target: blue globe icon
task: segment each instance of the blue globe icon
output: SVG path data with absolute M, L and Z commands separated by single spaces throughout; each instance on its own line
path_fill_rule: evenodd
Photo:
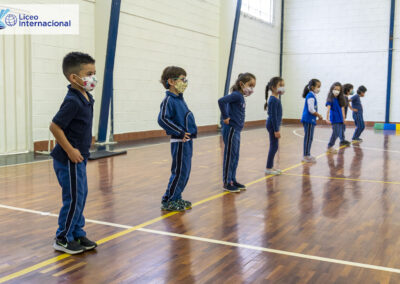
M 17 17 L 13 14 L 8 14 L 5 18 L 5 23 L 9 26 L 15 26 L 17 22 Z

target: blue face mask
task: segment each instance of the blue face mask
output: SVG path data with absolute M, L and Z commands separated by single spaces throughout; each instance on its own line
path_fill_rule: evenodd
M 351 96 L 354 94 L 354 90 L 353 89 L 350 93 L 350 97 Z

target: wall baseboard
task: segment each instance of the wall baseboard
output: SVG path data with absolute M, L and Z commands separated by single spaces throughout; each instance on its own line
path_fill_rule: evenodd
M 114 141 L 118 142 L 129 141 L 133 141 L 146 139 L 151 138 L 158 138 L 166 136 L 165 131 L 160 129 L 161 130 L 154 130 L 116 134 L 114 136 Z M 199 126 L 198 131 L 199 133 L 214 132 L 218 132 L 218 124 L 213 125 Z M 35 141 L 34 144 L 34 151 L 47 151 L 48 147 L 48 141 Z M 257 120 L 255 121 L 249 121 L 245 123 L 245 127 L 256 127 L 265 126 L 267 120 Z M 282 124 L 292 124 L 301 125 L 300 119 L 283 119 Z M 375 123 L 379 123 L 381 122 L 367 121 L 364 124 L 368 127 L 373 127 Z M 354 125 L 354 121 L 346 121 L 346 125 Z M 327 125 L 327 123 L 318 121 L 318 125 Z M 92 143 L 96 142 L 94 136 Z M 51 149 L 55 146 L 51 145 Z

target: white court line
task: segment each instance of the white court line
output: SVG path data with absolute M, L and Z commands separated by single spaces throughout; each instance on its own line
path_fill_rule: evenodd
M 359 146 L 362 149 L 377 151 L 391 152 L 394 153 L 400 153 L 400 151 L 393 150 L 389 150 L 378 148 Z M 293 134 L 299 137 L 304 138 L 304 135 L 297 133 L 298 130 L 300 130 L 302 129 L 297 129 L 297 130 L 293 130 Z M 325 143 L 329 143 L 329 141 L 322 140 L 316 139 L 314 137 L 313 141 Z M 360 145 L 359 143 L 358 145 Z
M 381 266 L 367 264 L 343 260 L 317 256 L 298 253 L 255 246 L 212 239 L 168 232 L 144 228 L 140 228 L 136 230 L 139 231 L 155 234 L 180 238 L 188 239 L 198 241 L 228 246 L 253 250 L 261 251 L 265 252 L 311 260 L 313 260 L 331 263 L 356 267 L 369 269 L 388 272 L 400 274 L 400 269 Z M 58 217 L 58 214 L 53 214 L 49 212 L 44 212 L 10 206 L 0 204 L 0 208 L 8 209 L 25 212 L 32 213 L 44 216 Z M 135 227 L 131 226 L 108 222 L 99 221 L 90 219 L 86 219 L 86 222 L 91 223 L 110 226 L 120 228 L 129 229 Z

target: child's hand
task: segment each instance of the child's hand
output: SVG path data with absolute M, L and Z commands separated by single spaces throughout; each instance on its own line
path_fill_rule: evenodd
M 318 117 L 320 120 L 323 120 L 323 116 L 319 114 Z
M 353 112 L 358 112 L 358 109 L 354 109 L 353 107 Z
M 331 124 L 331 121 L 328 119 L 326 119 L 327 124 Z
M 281 135 L 279 131 L 274 133 L 276 139 L 277 137 L 277 139 L 281 138 Z
M 188 133 L 185 133 L 185 135 L 183 139 L 183 142 L 188 142 L 186 141 L 190 140 L 190 135 L 192 134 Z
M 67 153 L 69 158 L 71 161 L 72 162 L 76 164 L 77 163 L 79 163 L 83 161 L 84 159 L 81 154 L 79 150 L 75 148 L 74 148 L 69 152 Z
M 229 125 L 230 119 L 231 118 L 228 118 L 222 121 L 227 125 Z

